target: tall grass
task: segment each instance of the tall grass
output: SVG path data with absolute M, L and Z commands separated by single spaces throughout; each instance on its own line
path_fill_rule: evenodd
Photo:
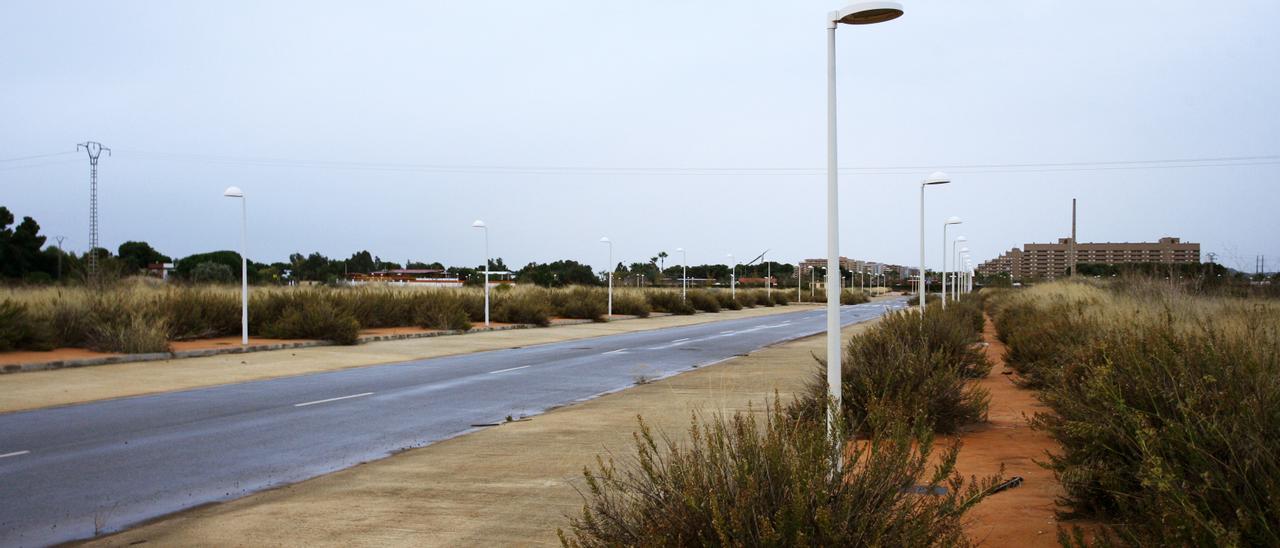
M 1062 444 L 1062 451 L 1047 461 L 1067 491 L 1062 503 L 1073 512 L 1116 524 L 1112 529 L 1120 539 L 1136 545 L 1280 546 L 1280 368 L 1280 302 L 1189 296 L 1163 283 L 1130 284 L 1111 290 L 1095 284 L 1055 283 L 1006 294 L 990 302 L 1011 352 L 1038 381 L 1042 398 L 1054 412 L 1037 414 L 1034 422 Z
M 959 445 L 952 445 L 932 460 L 933 438 L 927 429 L 905 427 L 902 422 L 886 423 L 871 440 L 857 440 L 841 425 L 830 437 L 822 423 L 790 415 L 776 399 L 760 420 L 751 412 L 693 420 L 687 445 L 656 434 L 642 421 L 635 437 L 635 459 L 620 467 L 611 459 L 598 458 L 596 469 L 584 468 L 584 506 L 581 516 L 570 521 L 570 532 L 558 531 L 565 546 L 960 546 L 969 544 L 961 528 L 964 513 L 982 500 L 996 482 L 996 477 L 968 484 L 954 470 Z M 946 489 L 942 495 L 916 495 L 919 488 L 930 493 Z M 835 473 L 838 458 L 843 461 L 843 473 Z
M 236 335 L 240 333 L 239 287 L 210 285 L 168 285 L 133 279 L 98 290 L 82 288 L 0 288 L 0 349 L 48 350 L 57 347 L 80 347 L 112 352 L 156 352 L 168 350 L 169 341 Z M 353 344 L 360 329 L 415 326 L 433 329 L 465 330 L 485 318 L 482 288 L 443 289 L 379 287 L 352 288 L 252 288 L 250 303 L 250 334 L 257 336 L 321 339 Z M 549 289 L 531 286 L 503 287 L 491 292 L 491 320 L 504 323 L 548 325 L 553 317 L 576 318 L 603 321 L 608 306 L 605 289 L 588 287 Z M 614 297 L 614 313 L 649 316 L 651 298 L 666 307 L 680 307 L 678 291 L 667 290 L 617 291 Z

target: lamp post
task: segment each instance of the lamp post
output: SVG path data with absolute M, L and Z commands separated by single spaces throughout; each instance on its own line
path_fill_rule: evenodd
M 602 243 L 607 244 L 609 249 L 608 254 L 607 274 L 608 278 L 608 299 L 607 318 L 611 319 L 612 313 L 613 279 L 613 257 L 612 259 L 613 248 L 612 241 L 606 236 L 598 240 Z
M 888 1 L 864 1 L 851 4 L 840 10 L 829 13 L 827 23 L 828 49 L 827 77 L 828 81 L 827 114 L 827 267 L 827 383 L 831 404 L 828 409 L 827 426 L 830 435 L 841 404 L 842 391 L 841 380 L 840 329 L 840 285 L 838 223 L 838 184 L 836 96 L 836 29 L 839 24 L 864 25 L 886 22 L 900 17 L 904 12 L 900 3 Z
M 941 305 L 943 310 L 945 310 L 947 299 L 947 274 L 948 276 L 946 245 L 948 243 L 947 236 L 947 227 L 954 224 L 962 224 L 963 222 L 959 217 L 951 216 L 944 222 L 943 231 L 943 243 L 942 250 L 943 260 L 941 272 L 942 283 L 941 294 Z
M 959 257 L 958 244 L 967 242 L 967 238 L 964 236 L 959 236 L 952 240 L 951 253 L 953 271 L 951 279 L 951 295 L 953 301 L 956 297 L 955 289 L 958 285 L 959 263 Z
M 682 301 L 686 300 L 687 292 L 687 254 L 685 249 L 681 247 L 676 250 L 678 252 L 682 254 Z
M 481 229 L 484 233 L 485 251 L 485 259 L 483 275 L 484 275 L 484 291 L 485 311 L 484 316 L 486 328 L 490 326 L 490 298 L 489 275 L 490 271 L 489 248 L 489 242 L 487 229 L 487 225 L 481 220 L 477 220 L 473 222 L 472 227 Z
M 962 262 L 967 256 L 969 248 L 965 247 L 961 247 L 955 257 L 955 267 L 956 271 L 955 280 L 955 286 L 953 289 L 953 298 L 958 300 L 960 292 L 960 286 L 962 271 Z M 961 242 L 968 241 L 966 240 L 958 240 Z M 955 246 L 953 243 L 953 249 Z
M 917 289 L 920 311 L 923 315 L 926 304 L 927 282 L 925 260 L 925 189 L 929 186 L 948 184 L 952 181 L 945 173 L 935 172 L 921 182 L 920 193 L 920 264 L 919 281 Z M 945 243 L 943 252 L 945 256 Z
M 731 297 L 736 299 L 736 263 L 733 259 L 733 254 L 730 253 L 726 255 L 731 264 Z
M 248 300 L 247 277 L 247 210 L 246 199 L 242 190 L 234 185 L 224 190 L 224 197 L 237 198 L 241 201 L 242 209 L 242 224 L 240 254 L 242 261 L 241 289 L 242 313 L 242 346 L 248 346 Z

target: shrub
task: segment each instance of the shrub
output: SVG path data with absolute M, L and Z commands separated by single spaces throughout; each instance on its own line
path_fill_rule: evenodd
M 741 310 L 743 306 L 740 301 L 739 301 L 733 297 L 731 292 L 720 290 L 714 290 L 710 292 L 717 300 L 719 305 L 722 309 L 737 310 Z
M 649 304 L 655 311 L 681 315 L 690 315 L 696 313 L 694 307 L 677 292 L 665 290 L 650 290 L 645 292 L 645 296 Z
M 1056 282 L 1021 291 L 995 304 L 1009 333 L 1010 354 L 1020 353 L 1042 370 L 1041 398 L 1054 412 L 1037 414 L 1033 423 L 1053 436 L 1062 446 L 1061 452 L 1050 456 L 1048 464 L 1067 492 L 1062 502 L 1075 513 L 1108 522 L 1119 538 L 1132 544 L 1182 546 L 1280 546 L 1280 540 L 1280 436 L 1280 305 L 1239 300 L 1196 297 L 1170 290 L 1167 283 L 1105 292 L 1092 285 Z M 1035 329 L 1071 329 L 1053 334 L 1060 340 L 1035 335 Z M 1065 352 L 1071 359 L 1050 360 L 1047 353 Z
M 161 311 L 167 322 L 170 339 L 177 340 L 203 338 L 239 333 L 241 320 L 241 309 L 238 293 L 216 290 L 208 288 L 192 288 L 174 289 L 170 288 L 159 298 Z
M 491 292 L 491 309 L 492 319 L 499 322 L 517 324 L 528 324 L 542 326 L 549 326 L 552 310 L 548 295 L 549 290 L 543 288 L 527 287 L 499 292 Z
M 788 305 L 791 301 L 788 292 L 781 290 L 774 290 L 771 294 L 772 301 L 775 305 L 782 306 Z
M 85 343 L 91 349 L 104 352 L 137 353 L 165 352 L 169 350 L 168 323 L 161 313 L 157 300 L 134 292 L 122 291 L 97 293 L 89 299 L 89 319 L 85 324 L 87 330 Z
M 647 299 L 643 293 L 638 291 L 626 290 L 619 291 L 615 288 L 613 300 L 613 310 L 614 314 L 637 316 L 643 318 L 648 317 L 651 313 L 651 308 Z
M 37 321 L 29 314 L 25 305 L 7 299 L 0 301 L 0 352 L 15 350 L 50 350 L 54 349 L 53 334 L 48 331 L 46 323 Z
M 357 344 L 360 326 L 357 320 L 349 313 L 341 311 L 326 300 L 312 293 L 313 298 L 302 299 L 292 306 L 286 307 L 278 318 L 267 324 L 263 330 L 263 334 L 268 337 L 286 339 L 317 339 L 331 341 L 338 344 L 350 345 Z
M 714 313 L 720 312 L 721 308 L 720 301 L 708 290 L 697 289 L 688 291 L 688 301 L 691 306 L 697 310 L 705 312 Z
M 550 303 L 555 315 L 564 318 L 588 319 L 599 322 L 604 321 L 608 306 L 607 294 L 605 290 L 583 286 L 574 286 L 567 289 L 550 292 Z
M 868 295 L 860 290 L 850 289 L 844 289 L 841 293 L 841 305 L 855 305 L 870 302 L 870 299 Z
M 454 330 L 465 331 L 472 328 L 470 317 L 463 299 L 447 297 L 444 292 L 420 298 L 415 311 L 414 324 L 420 327 L 431 329 Z
M 967 381 L 987 374 L 991 365 L 974 349 L 968 326 L 959 315 L 945 314 L 939 309 L 929 309 L 924 319 L 916 312 L 896 312 L 888 314 L 876 325 L 850 338 L 842 358 L 842 408 L 850 424 L 871 424 L 868 418 L 883 412 L 916 418 L 932 429 L 944 433 L 951 433 L 968 424 L 985 421 L 989 402 L 987 391 Z M 827 391 L 824 367 L 810 383 L 808 395 L 796 409 L 816 420 L 823 412 Z
M 570 519 L 570 532 L 558 531 L 564 546 L 846 546 L 869 545 L 902 546 L 953 546 L 969 544 L 962 530 L 962 518 L 996 483 L 997 477 L 967 485 L 954 469 L 959 445 L 951 445 L 931 467 L 932 437 L 926 430 L 896 426 L 879 429 L 884 433 L 868 442 L 854 442 L 846 428 L 837 428 L 838 435 L 828 436 L 822 423 L 790 417 L 775 400 L 761 425 L 753 412 L 693 420 L 686 446 L 665 437 L 657 438 L 642 419 L 635 438 L 635 463 L 620 469 L 611 459 L 598 458 L 595 470 L 585 468 L 584 508 L 579 518 Z M 945 494 L 930 497 L 914 494 L 916 487 L 931 493 L 945 486 Z M 835 473 L 837 454 L 846 458 L 842 473 Z

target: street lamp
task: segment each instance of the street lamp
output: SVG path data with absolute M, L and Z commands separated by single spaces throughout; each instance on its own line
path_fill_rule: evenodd
M 242 346 L 248 346 L 248 300 L 247 277 L 247 209 L 245 195 L 239 187 L 231 186 L 224 191 L 224 197 L 237 198 L 242 202 L 242 217 L 241 246 L 240 253 L 242 261 L 242 293 L 241 297 L 242 303 Z
M 963 262 L 967 263 L 969 248 L 967 247 L 961 247 L 956 257 L 956 286 L 953 290 L 953 295 L 955 299 L 959 299 L 961 284 L 961 279 L 964 271 L 961 268 L 961 263 Z
M 733 254 L 731 253 L 726 255 L 731 264 L 731 297 L 736 299 L 736 261 L 733 260 Z
M 959 217 L 951 216 L 944 222 L 943 233 L 943 243 L 942 250 L 943 260 L 941 272 L 942 283 L 941 300 L 943 310 L 945 310 L 947 293 L 947 255 L 946 251 L 947 237 L 947 227 L 954 224 L 962 224 L 963 222 Z
M 920 193 L 920 263 L 919 282 L 917 286 L 917 293 L 919 301 L 919 307 L 922 315 L 925 311 L 927 286 L 925 259 L 925 188 L 928 186 L 948 184 L 952 181 L 945 173 L 935 172 L 921 182 Z
M 951 294 L 953 301 L 956 297 L 955 291 L 958 286 L 959 262 L 959 253 L 957 249 L 959 244 L 967 242 L 967 238 L 964 236 L 957 236 L 952 242 L 952 252 L 951 256 L 952 260 L 952 264 L 955 271 L 952 275 L 951 279 L 952 283 Z
M 682 301 L 686 300 L 687 290 L 687 254 L 685 248 L 677 248 L 676 251 L 682 254 Z
M 489 275 L 490 271 L 489 248 L 489 242 L 487 229 L 487 225 L 481 220 L 477 220 L 473 222 L 472 227 L 480 229 L 484 232 L 485 250 L 485 259 L 483 275 L 484 275 L 484 291 L 485 311 L 484 315 L 486 327 L 490 327 L 490 298 Z
M 899 17 L 904 13 L 900 3 L 888 1 L 865 1 L 851 4 L 840 10 L 829 13 L 827 25 L 828 45 L 827 77 L 828 81 L 827 158 L 827 328 L 827 381 L 829 396 L 832 400 L 828 410 L 827 427 L 830 435 L 841 404 L 842 390 L 841 382 L 840 327 L 840 288 L 838 221 L 838 183 L 836 97 L 836 29 L 838 24 L 865 25 L 889 21 Z
M 607 244 L 609 248 L 607 269 L 606 270 L 608 278 L 608 298 L 607 319 L 611 319 L 612 315 L 612 307 L 613 285 L 612 281 L 614 265 L 612 256 L 613 250 L 612 242 L 607 236 L 601 238 L 599 241 L 604 244 Z

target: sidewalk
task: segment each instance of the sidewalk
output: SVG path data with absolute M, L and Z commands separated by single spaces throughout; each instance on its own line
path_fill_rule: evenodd
M 649 425 L 679 440 L 685 439 L 691 413 L 760 409 L 776 393 L 786 401 L 801 390 L 819 367 L 812 355 L 823 351 L 825 338 L 816 336 L 763 349 L 755 353 L 516 422 L 482 430 L 332 474 L 233 501 L 186 511 L 89 544 L 119 547 L 139 543 L 190 546 L 270 545 L 275 546 L 362 546 L 557 545 L 556 528 L 565 526 L 565 515 L 580 512 L 582 501 L 574 487 L 581 485 L 582 467 L 594 463 L 597 455 L 625 459 L 632 455 L 636 416 L 641 414 Z M 868 322 L 844 329 L 845 337 L 872 324 Z
M 316 345 L 246 353 L 239 352 L 178 359 L 160 359 L 65 369 L 0 375 L 0 413 L 5 413 L 101 400 L 166 392 L 445 356 L 542 344 L 624 333 L 651 330 L 717 321 L 812 310 L 815 305 L 792 305 L 686 316 L 668 316 L 602 323 L 578 323 L 542 328 L 494 330 L 455 336 L 437 336 L 422 338 L 405 338 L 403 333 L 379 333 L 384 340 L 353 346 Z

